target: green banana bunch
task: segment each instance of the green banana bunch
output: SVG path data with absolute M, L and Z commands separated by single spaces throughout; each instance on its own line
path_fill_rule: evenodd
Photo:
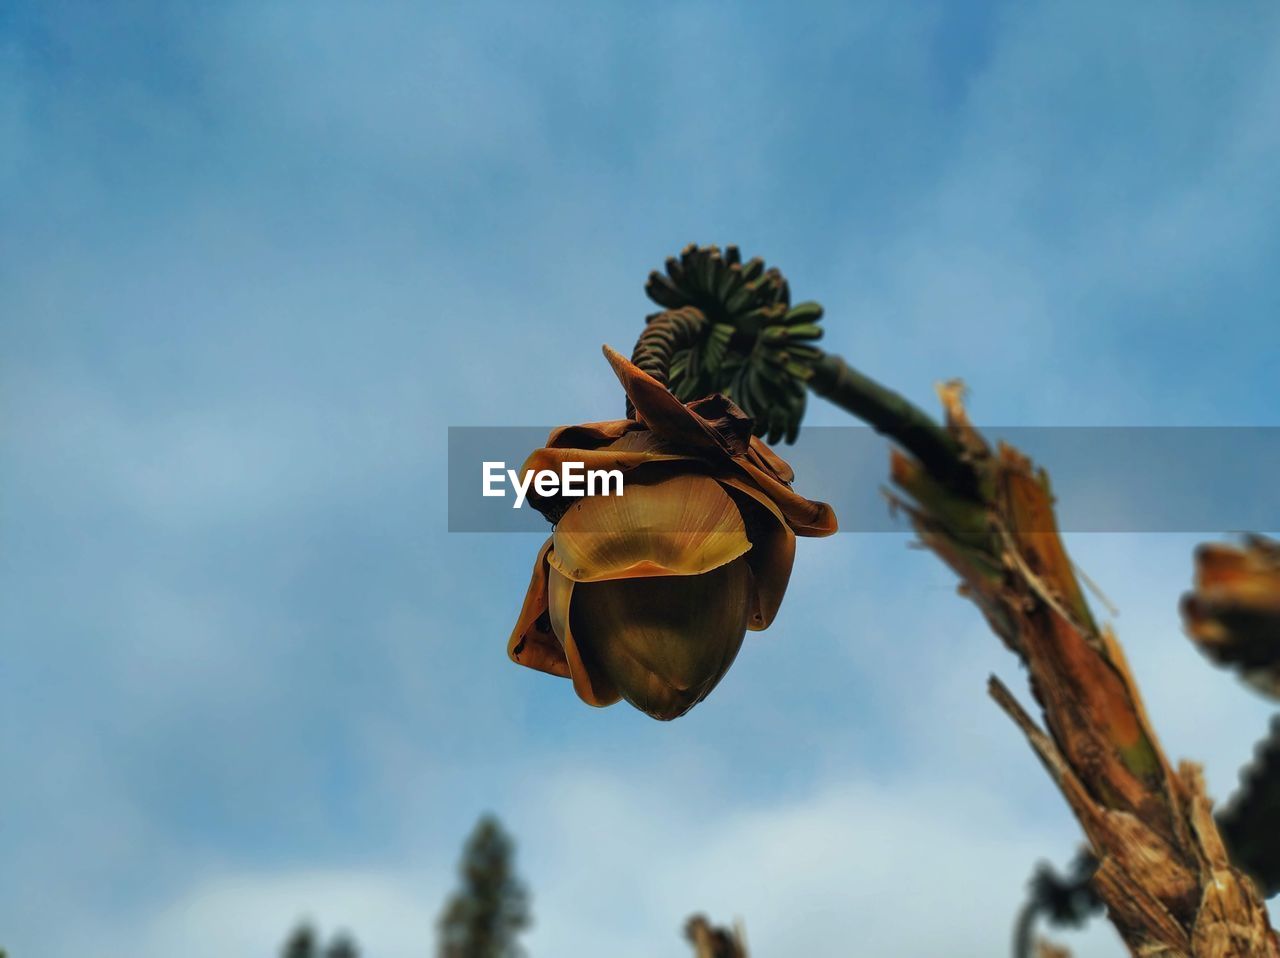
M 645 288 L 646 294 L 667 312 L 694 309 L 707 318 L 708 332 L 695 343 L 675 353 L 670 364 L 669 387 L 685 403 L 717 391 L 727 396 L 754 420 L 754 432 L 770 441 L 795 441 L 805 409 L 806 383 L 821 352 L 814 344 L 822 335 L 822 307 L 814 301 L 791 305 L 788 283 L 777 268 L 767 268 L 760 257 L 743 263 L 737 246 L 727 246 L 723 253 L 715 246 L 700 247 L 690 244 L 676 257 L 667 258 L 664 272 L 652 271 Z M 649 323 L 665 314 L 660 313 L 648 317 Z

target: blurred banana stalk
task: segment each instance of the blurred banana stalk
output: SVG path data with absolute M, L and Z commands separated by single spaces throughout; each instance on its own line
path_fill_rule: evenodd
M 1095 621 L 1059 535 L 1048 476 L 1016 450 L 1003 444 L 993 450 L 967 419 L 958 382 L 941 387 L 946 429 L 958 452 L 954 460 L 927 464 L 895 450 L 891 459 L 892 481 L 906 495 L 893 501 L 907 512 L 921 540 L 959 575 L 962 593 L 976 603 L 997 635 L 1027 666 L 1033 696 L 1043 713 L 1043 729 L 996 677 L 990 679 L 989 693 L 1020 728 L 1077 816 L 1099 865 L 1092 881 L 1122 939 L 1135 956 L 1222 958 L 1232 955 L 1280 958 L 1280 946 L 1256 887 L 1229 859 L 1197 766 L 1186 762 L 1174 770 L 1159 745 L 1116 637 Z
M 1242 544 L 1205 543 L 1196 550 L 1194 589 L 1183 597 L 1182 608 L 1187 633 L 1200 650 L 1216 664 L 1235 669 L 1251 688 L 1273 699 L 1280 699 L 1280 542 L 1255 535 L 1246 537 Z M 1242 771 L 1240 788 L 1219 813 L 1218 822 L 1233 861 L 1250 873 L 1266 895 L 1280 893 L 1280 715 L 1272 721 L 1269 736 L 1258 744 L 1253 763 Z
M 1280 893 L 1280 715 L 1272 720 L 1269 735 L 1258 744 L 1253 763 L 1242 770 L 1240 787 L 1218 814 L 1217 821 L 1232 860 L 1252 876 L 1267 897 Z

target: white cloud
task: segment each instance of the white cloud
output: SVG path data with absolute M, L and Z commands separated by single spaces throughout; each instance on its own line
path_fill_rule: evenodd
M 168 958 L 179 954 L 197 958 L 224 958 L 228 955 L 263 955 L 272 954 L 297 922 L 308 921 L 326 938 L 342 930 L 353 934 L 369 958 L 417 958 L 430 953 L 435 921 L 447 888 L 439 875 L 409 874 L 386 870 L 310 870 L 234 872 L 204 879 L 192 885 L 146 920 L 137 937 L 130 936 L 130 953 L 149 958 Z

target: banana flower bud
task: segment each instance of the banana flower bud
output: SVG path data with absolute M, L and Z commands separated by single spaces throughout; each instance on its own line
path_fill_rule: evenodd
M 564 463 L 583 463 L 586 469 L 620 470 L 625 478 L 623 494 L 572 499 L 530 495 L 529 501 L 554 523 L 554 531 L 539 552 L 522 609 L 508 645 L 509 657 L 519 664 L 570 679 L 577 694 L 585 703 L 602 708 L 623 699 L 656 719 L 669 720 L 684 714 L 713 689 L 735 659 L 747 630 L 765 630 L 779 609 L 793 567 L 796 535 L 823 536 L 836 532 L 836 518 L 828 505 L 803 498 L 791 490 L 792 469 L 752 433 L 752 421 L 728 399 L 718 394 L 687 404 L 618 353 L 605 346 L 605 353 L 635 410 L 635 418 L 557 428 L 521 469 L 559 471 Z

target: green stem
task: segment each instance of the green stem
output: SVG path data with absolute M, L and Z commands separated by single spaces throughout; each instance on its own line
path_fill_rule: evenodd
M 948 431 L 906 398 L 853 369 L 840 356 L 825 354 L 815 362 L 808 384 L 815 393 L 867 423 L 878 432 L 888 436 L 913 455 L 931 474 L 949 483 L 954 482 L 963 490 L 973 483 L 972 473 L 963 460 L 960 445 Z
M 928 473 L 953 488 L 965 493 L 973 488 L 974 474 L 963 458 L 961 447 L 953 435 L 907 399 L 857 371 L 836 355 L 823 354 L 813 363 L 808 385 L 814 392 L 865 422 L 881 434 L 887 435 L 918 460 Z M 664 385 L 669 385 L 670 365 L 677 353 L 695 346 L 705 338 L 710 324 L 704 313 L 692 306 L 651 315 L 633 350 L 632 362 Z M 634 411 L 628 402 L 627 415 L 632 416 Z
M 1034 925 L 1040 911 L 1038 902 L 1033 900 L 1025 903 L 1020 910 L 1014 929 L 1012 950 L 1013 958 L 1033 958 L 1033 937 Z

